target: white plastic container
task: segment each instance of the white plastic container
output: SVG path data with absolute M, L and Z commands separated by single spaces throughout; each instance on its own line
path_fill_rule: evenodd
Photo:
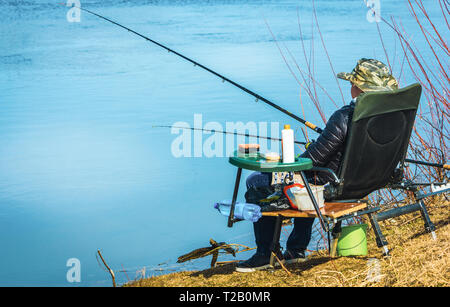
M 294 141 L 294 133 L 292 129 L 290 129 L 290 125 L 284 125 L 284 128 L 281 133 L 282 135 L 282 155 L 283 163 L 291 163 L 295 162 Z
M 315 210 L 314 206 L 311 200 L 305 187 L 303 188 L 293 189 L 293 191 L 292 192 L 295 198 L 295 203 L 298 208 L 298 210 L 302 211 L 306 211 Z M 322 186 L 311 186 L 311 189 L 316 200 L 316 201 L 321 209 L 324 205 L 324 187 Z

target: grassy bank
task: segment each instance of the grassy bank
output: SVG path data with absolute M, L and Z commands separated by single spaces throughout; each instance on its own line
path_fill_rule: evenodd
M 345 257 L 330 259 L 324 251 L 313 254 L 307 262 L 299 264 L 286 266 L 286 270 L 281 269 L 262 271 L 251 273 L 239 273 L 234 271 L 234 263 L 200 271 L 181 272 L 139 280 L 125 286 L 144 287 L 178 286 L 207 287 L 230 287 L 243 286 L 268 287 L 329 286 L 450 286 L 450 217 L 448 207 L 449 202 L 441 201 L 435 201 L 428 206 L 431 219 L 436 227 L 437 241 L 433 240 L 429 234 L 424 232 L 423 222 L 419 214 L 412 214 L 389 220 L 381 223 L 382 229 L 388 240 L 392 257 L 384 258 L 375 243 L 375 238 L 370 228 L 368 232 L 368 241 L 369 253 L 367 257 Z

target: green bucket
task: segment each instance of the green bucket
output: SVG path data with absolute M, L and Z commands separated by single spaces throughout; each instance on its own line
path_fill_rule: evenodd
M 366 236 L 367 224 L 357 224 L 353 225 L 342 227 L 342 231 L 337 244 L 337 252 L 339 256 L 363 256 L 368 254 L 367 247 L 367 240 Z

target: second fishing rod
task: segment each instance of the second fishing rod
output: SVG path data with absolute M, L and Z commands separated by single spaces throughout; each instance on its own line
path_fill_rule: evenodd
M 256 101 L 261 101 L 267 104 L 289 116 L 293 118 L 306 126 L 316 132 L 320 134 L 323 130 L 315 125 L 303 119 L 265 98 L 243 86 L 233 81 L 211 69 L 197 62 L 190 58 L 185 56 L 174 50 L 146 36 L 103 16 L 84 8 L 75 7 L 90 14 L 100 18 L 124 29 L 162 48 L 195 65 L 222 79 L 223 82 L 227 82 L 249 94 L 256 98 Z
M 282 141 L 282 139 L 273 137 L 264 136 L 245 133 L 241 133 L 229 131 L 216 130 L 210 129 L 188 127 L 169 125 L 154 125 L 153 128 L 170 128 L 189 130 L 196 131 L 200 131 L 208 133 L 215 133 L 228 134 L 232 135 L 249 137 L 250 138 L 265 139 L 273 141 Z M 309 145 L 311 143 L 305 142 L 297 141 L 293 140 L 295 144 L 305 145 Z

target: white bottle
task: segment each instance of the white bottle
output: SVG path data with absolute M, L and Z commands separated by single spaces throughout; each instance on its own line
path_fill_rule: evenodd
M 283 163 L 291 163 L 295 162 L 294 143 L 294 133 L 292 129 L 290 129 L 290 125 L 284 125 L 284 129 L 282 131 L 282 153 Z

